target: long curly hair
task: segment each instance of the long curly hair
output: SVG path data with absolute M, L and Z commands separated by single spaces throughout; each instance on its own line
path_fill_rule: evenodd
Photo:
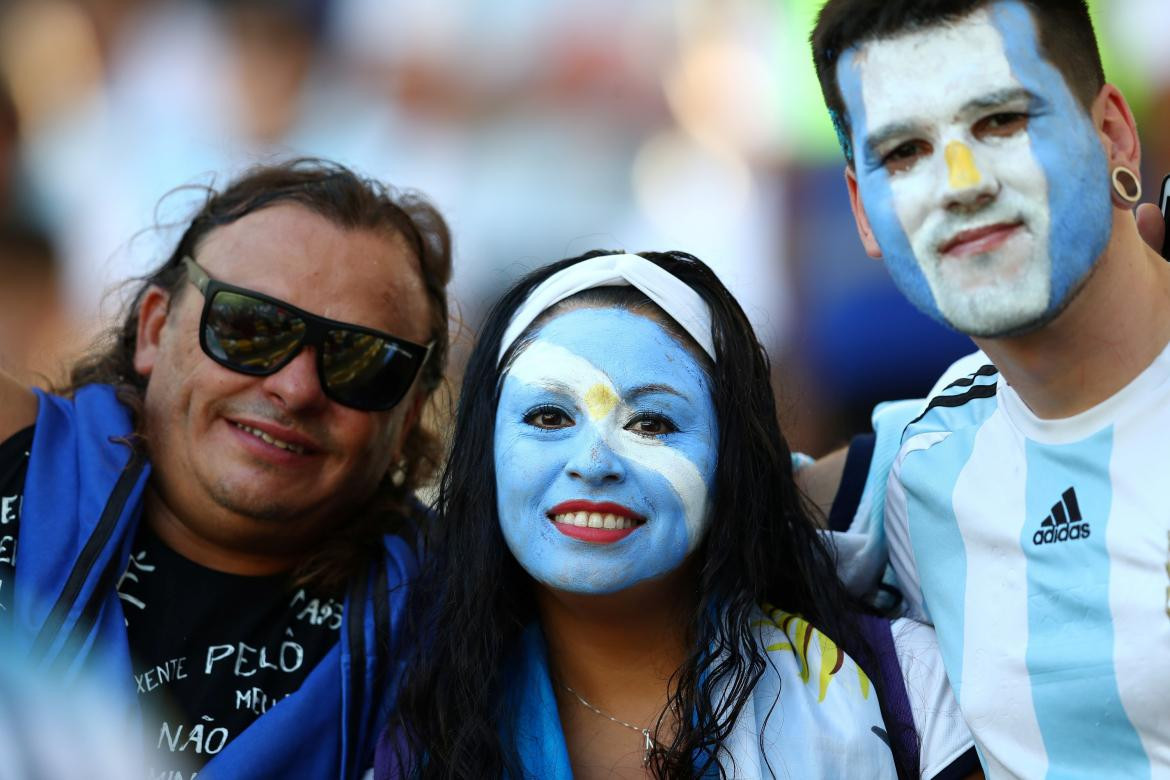
M 58 391 L 68 396 L 86 384 L 103 383 L 115 386 L 119 399 L 130 408 L 138 434 L 132 443 L 150 449 L 143 431 L 142 409 L 148 380 L 133 368 L 141 303 L 150 287 L 162 288 L 172 301 L 188 286 L 183 257 L 194 256 L 201 242 L 214 230 L 261 209 L 280 204 L 294 203 L 322 216 L 344 228 L 383 231 L 402 236 L 417 258 L 429 305 L 432 350 L 419 375 L 420 393 L 429 398 L 442 383 L 448 351 L 448 307 L 445 289 L 451 274 L 451 237 L 444 218 L 423 197 L 415 193 L 397 191 L 377 181 L 362 177 L 340 164 L 314 158 L 301 158 L 258 166 L 247 171 L 221 191 L 208 188 L 205 199 L 165 262 L 141 279 L 120 323 L 101 336 L 94 350 L 72 367 L 69 383 Z M 438 436 L 421 421 L 413 427 L 404 443 L 405 480 L 396 485 L 388 473 L 363 511 L 342 528 L 300 566 L 294 576 L 299 583 L 336 588 L 376 554 L 383 534 L 402 530 L 402 520 L 416 511 L 410 497 L 418 487 L 431 481 L 441 464 L 442 449 Z
M 672 695 L 658 720 L 683 712 L 671 741 L 654 749 L 649 767 L 656 778 L 687 778 L 703 772 L 701 756 L 711 765 L 768 661 L 750 629 L 751 615 L 766 601 L 803 616 L 865 666 L 875 658 L 859 630 L 854 604 L 839 584 L 832 557 L 794 483 L 790 452 L 777 423 L 767 358 L 740 306 L 709 268 L 690 254 L 672 252 L 642 254 L 698 291 L 711 309 L 716 360 L 708 363 L 720 433 L 714 502 L 716 517 L 695 554 L 699 596 L 688 612 L 689 655 L 673 677 Z M 442 477 L 437 512 L 427 542 L 427 562 L 412 598 L 416 651 L 409 660 L 403 688 L 385 742 L 401 776 L 444 778 L 519 777 L 515 746 L 506 742 L 503 686 L 523 628 L 537 618 L 533 582 L 507 549 L 498 521 L 493 447 L 494 423 L 504 370 L 496 365 L 501 336 L 513 314 L 535 286 L 554 273 L 581 260 L 610 253 L 597 251 L 542 267 L 511 288 L 489 313 L 464 377 L 450 459 Z M 630 301 L 630 288 L 601 288 L 584 294 Z M 899 765 L 900 777 L 916 777 L 916 770 Z M 634 290 L 632 299 L 654 306 Z

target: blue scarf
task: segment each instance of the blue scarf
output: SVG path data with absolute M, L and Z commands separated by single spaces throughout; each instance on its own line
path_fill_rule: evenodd
M 6 645 L 48 672 L 67 680 L 82 674 L 105 684 L 117 698 L 114 706 L 133 725 L 140 723 L 125 623 L 115 584 L 125 570 L 141 514 L 151 464 L 125 442 L 133 434 L 132 418 L 107 385 L 83 386 L 72 400 L 41 393 L 24 494 L 10 636 L 1 637 Z M 384 559 L 352 580 L 345 601 L 340 640 L 295 692 L 267 711 L 219 752 L 198 774 L 208 780 L 262 777 L 353 778 L 372 764 L 374 743 L 386 720 L 401 671 L 398 651 L 408 582 L 417 572 L 416 554 L 403 539 L 386 536 Z

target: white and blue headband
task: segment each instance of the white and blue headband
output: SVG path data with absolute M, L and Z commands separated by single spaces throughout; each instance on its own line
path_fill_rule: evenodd
M 511 346 L 541 313 L 562 300 L 588 289 L 610 286 L 633 286 L 642 292 L 684 329 L 714 361 L 715 349 L 712 333 L 712 320 L 710 308 L 700 295 L 685 283 L 658 265 L 640 256 L 632 254 L 610 254 L 583 260 L 555 273 L 534 288 L 513 316 L 502 338 L 497 359 L 500 365 Z

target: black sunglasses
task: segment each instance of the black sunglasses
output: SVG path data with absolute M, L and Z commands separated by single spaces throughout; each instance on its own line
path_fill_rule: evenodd
M 247 375 L 266 376 L 276 373 L 294 359 L 305 345 L 315 347 L 318 378 L 327 397 L 343 405 L 365 411 L 385 410 L 394 406 L 405 396 L 430 353 L 431 345 L 423 346 L 382 332 L 321 317 L 264 294 L 215 280 L 190 257 L 182 259 L 189 278 L 205 298 L 200 323 L 199 340 L 204 353 L 221 366 Z

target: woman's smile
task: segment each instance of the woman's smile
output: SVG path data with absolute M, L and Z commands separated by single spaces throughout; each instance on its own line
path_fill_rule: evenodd
M 558 531 L 570 537 L 594 544 L 611 544 L 627 537 L 646 522 L 646 518 L 624 506 L 610 502 L 595 502 L 584 500 L 569 500 L 554 506 L 549 513 L 549 517 Z

